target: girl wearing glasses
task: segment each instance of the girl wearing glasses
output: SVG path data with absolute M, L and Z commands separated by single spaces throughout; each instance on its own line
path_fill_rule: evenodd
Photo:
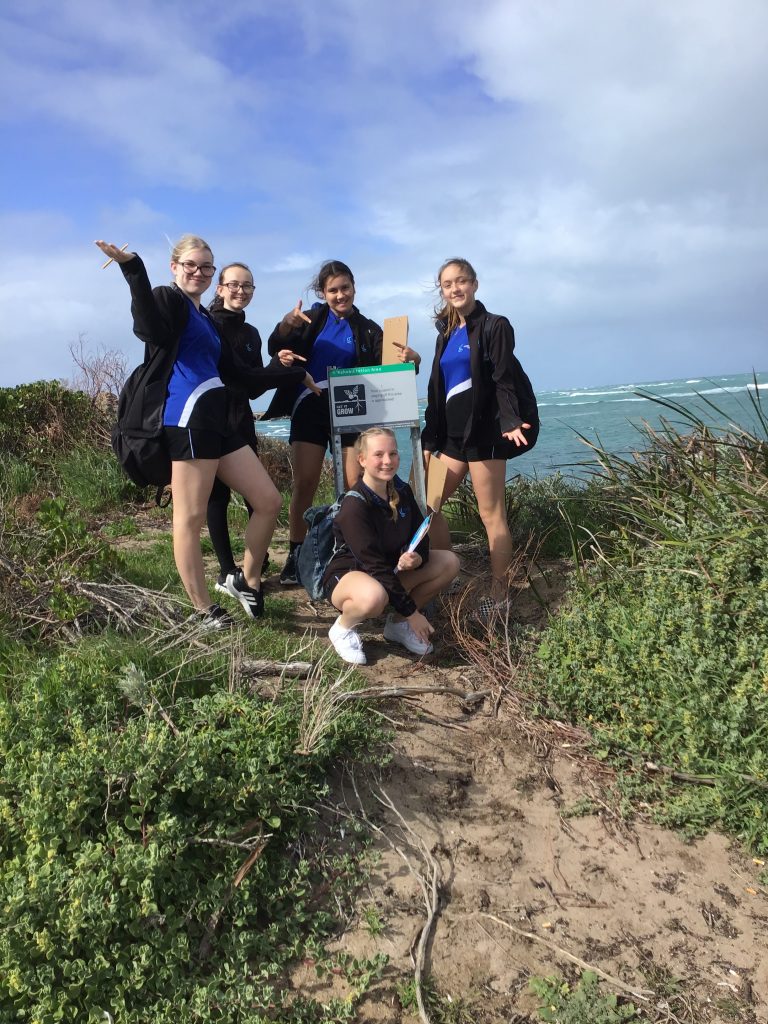
M 253 415 L 249 400 L 280 386 L 315 386 L 299 363 L 294 366 L 284 366 L 276 355 L 265 369 L 262 359 L 259 330 L 246 322 L 244 311 L 251 301 L 254 291 L 253 275 L 245 263 L 235 262 L 224 267 L 219 275 L 216 294 L 208 309 L 234 364 L 235 375 L 225 380 L 229 387 L 229 427 L 240 436 L 258 456 L 258 445 Z M 228 528 L 227 512 L 232 490 L 216 475 L 207 508 L 207 521 L 209 536 L 221 567 L 215 589 L 241 600 L 243 570 L 235 564 Z M 246 501 L 249 517 L 254 514 L 251 505 Z M 264 572 L 268 560 L 266 554 L 262 566 Z
M 228 390 L 220 374 L 237 372 L 209 314 L 200 303 L 215 273 L 211 248 L 201 237 L 185 235 L 173 249 L 170 264 L 174 284 L 152 288 L 140 257 L 101 240 L 95 243 L 105 255 L 119 264 L 131 291 L 134 332 L 145 344 L 145 363 L 152 368 L 147 375 L 151 381 L 128 414 L 140 425 L 160 423 L 172 466 L 174 556 L 181 580 L 205 628 L 229 628 L 233 621 L 217 604 L 211 604 L 205 580 L 200 540 L 208 499 L 216 476 L 243 496 L 254 510 L 245 534 L 245 553 L 239 601 L 253 618 L 264 614 L 260 570 L 280 507 L 280 496 L 252 449 L 230 428 Z
M 278 390 L 263 419 L 291 416 L 290 437 L 293 486 L 289 514 L 289 555 L 280 576 L 280 584 L 297 585 L 295 554 L 308 529 L 303 517 L 313 500 L 320 480 L 326 449 L 332 444 L 327 377 L 329 367 L 347 368 L 380 364 L 383 334 L 380 326 L 362 315 L 354 304 L 355 282 L 352 272 L 346 264 L 334 260 L 325 263 L 310 286 L 318 298 L 308 314 L 303 311 L 301 299 L 282 319 L 269 337 L 268 348 L 271 355 L 276 355 L 286 367 L 300 361 L 323 390 L 322 396 L 312 395 L 307 388 L 285 388 Z M 342 434 L 345 486 L 349 487 L 358 478 L 359 468 L 353 447 L 357 433 Z M 418 354 L 406 346 L 401 353 L 401 361 L 420 362 Z
M 427 463 L 434 453 L 448 468 L 443 501 L 449 499 L 469 471 L 479 511 L 488 538 L 492 579 L 491 594 L 481 602 L 480 612 L 487 620 L 495 607 L 505 601 L 508 586 L 507 575 L 513 560 L 514 547 L 506 516 L 506 461 L 531 450 L 537 439 L 539 428 L 537 403 L 529 381 L 513 351 L 515 345 L 513 328 L 505 317 L 491 314 L 475 298 L 479 281 L 471 264 L 463 259 L 450 259 L 439 268 L 436 284 L 441 298 L 434 312 L 438 335 L 429 385 L 422 443 Z M 450 534 L 443 516 L 434 516 L 430 539 L 433 547 L 450 548 Z

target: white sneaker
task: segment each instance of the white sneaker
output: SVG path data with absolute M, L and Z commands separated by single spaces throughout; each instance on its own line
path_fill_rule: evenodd
M 347 629 L 341 626 L 338 620 L 330 627 L 328 635 L 330 640 L 338 655 L 347 663 L 359 665 L 367 664 L 367 659 L 363 650 L 361 638 L 355 629 Z
M 413 653 L 422 656 L 433 652 L 433 643 L 425 642 L 419 638 L 406 620 L 394 621 L 390 615 L 386 622 L 383 633 L 385 639 L 399 643 Z

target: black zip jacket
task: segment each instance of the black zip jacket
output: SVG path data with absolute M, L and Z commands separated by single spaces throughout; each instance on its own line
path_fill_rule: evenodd
M 472 383 L 472 412 L 465 429 L 463 443 L 470 446 L 476 437 L 487 437 L 491 426 L 495 423 L 499 435 L 514 430 L 525 422 L 535 425 L 539 422 L 536 400 L 529 381 L 514 353 L 514 330 L 506 317 L 489 314 L 483 304 L 478 302 L 467 320 L 467 332 L 470 351 L 470 368 Z M 427 451 L 439 451 L 447 438 L 445 386 L 439 362 L 448 340 L 446 322 L 437 321 L 438 337 L 428 388 L 422 446 Z
M 121 421 L 122 430 L 154 437 L 161 432 L 168 385 L 176 358 L 180 340 L 189 318 L 189 300 L 176 285 L 152 287 L 142 260 L 137 254 L 133 259 L 119 265 L 130 290 L 134 334 L 145 343 L 142 378 Z M 238 356 L 226 337 L 220 336 L 222 342 L 218 373 L 231 395 L 230 384 L 235 384 L 247 398 L 257 397 L 291 375 L 295 384 L 303 379 L 306 370 L 280 367 L 279 373 L 270 363 L 269 369 L 257 368 Z M 200 311 L 206 316 L 211 316 L 201 304 Z
M 366 500 L 345 498 L 333 522 L 335 544 L 334 553 L 323 576 L 323 587 L 334 575 L 352 570 L 365 572 L 379 582 L 386 590 L 390 603 L 397 613 L 407 617 L 417 610 L 415 603 L 402 585 L 398 575 L 394 570 L 401 555 L 424 518 L 409 485 L 397 477 L 393 478 L 400 500 L 397 520 L 393 521 L 391 507 L 363 483 L 362 475 L 352 489 Z M 429 539 L 427 534 L 415 549 L 425 565 L 429 557 Z
M 305 323 L 285 336 L 280 336 L 278 323 L 268 340 L 269 355 L 274 356 L 282 349 L 289 349 L 298 355 L 308 359 L 315 340 L 325 325 L 329 312 L 328 304 L 324 303 L 308 311 L 311 323 Z M 348 319 L 355 342 L 356 354 L 356 366 L 372 366 L 381 364 L 383 332 L 379 325 L 365 317 L 354 306 Z M 296 386 L 279 387 L 262 419 L 266 419 L 290 416 L 296 397 Z
M 245 311 L 234 311 L 221 307 L 210 312 L 222 342 L 222 358 L 220 362 L 220 377 L 229 389 L 229 431 L 238 433 L 250 444 L 256 441 L 253 413 L 248 401 L 278 387 L 285 386 L 297 387 L 303 381 L 306 371 L 303 366 L 283 367 L 276 355 L 264 368 L 261 351 L 261 339 L 258 330 L 245 321 Z
M 134 333 L 145 345 L 141 379 L 121 420 L 122 430 L 156 437 L 162 430 L 167 388 L 177 355 L 180 338 L 187 324 L 189 316 L 188 300 L 176 285 L 152 288 L 142 260 L 137 256 L 119 266 L 130 289 Z

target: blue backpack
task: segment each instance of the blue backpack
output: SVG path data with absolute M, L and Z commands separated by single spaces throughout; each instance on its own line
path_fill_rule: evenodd
M 296 561 L 299 579 L 313 602 L 323 598 L 322 580 L 335 549 L 335 540 L 333 532 L 333 522 L 345 497 L 349 495 L 364 501 L 364 497 L 356 491 L 350 490 L 341 495 L 334 503 L 309 508 L 303 515 L 309 527 L 306 537 L 298 550 Z

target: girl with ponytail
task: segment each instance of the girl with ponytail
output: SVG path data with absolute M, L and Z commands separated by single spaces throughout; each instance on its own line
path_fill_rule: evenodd
M 459 572 L 459 560 L 453 552 L 445 550 L 430 551 L 428 534 L 424 536 L 414 551 L 406 550 L 423 517 L 409 485 L 398 477 L 399 455 L 394 433 L 387 428 L 375 427 L 364 431 L 355 442 L 355 452 L 360 471 L 359 479 L 344 499 L 333 522 L 335 549 L 323 580 L 324 593 L 341 614 L 329 631 L 329 638 L 340 657 L 350 664 L 365 664 L 367 660 L 356 627 L 367 618 L 380 616 L 390 604 L 393 610 L 387 619 L 383 633 L 385 639 L 398 643 L 417 655 L 429 654 L 433 648 L 429 638 L 435 630 L 421 611 Z

